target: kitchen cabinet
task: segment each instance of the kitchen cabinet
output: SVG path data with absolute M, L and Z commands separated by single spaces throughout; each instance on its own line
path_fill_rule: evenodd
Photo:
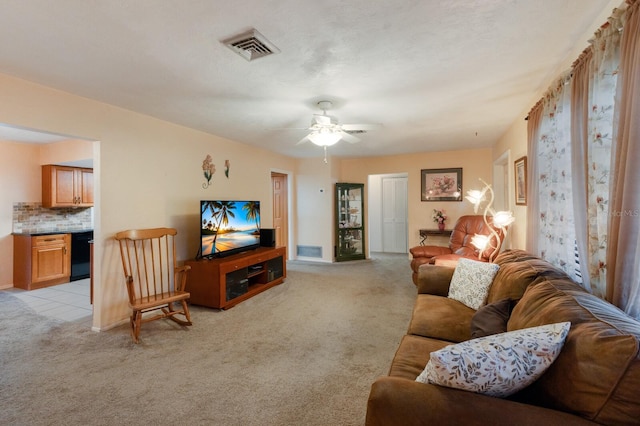
M 336 261 L 343 261 L 350 260 L 365 259 L 364 245 L 364 222 L 363 217 L 364 200 L 363 196 L 364 190 L 364 184 L 342 183 L 336 183 L 336 237 L 337 245 L 335 251 L 335 255 Z
M 60 207 L 92 207 L 94 203 L 93 190 L 93 169 L 53 165 L 44 165 L 42 168 L 42 201 L 43 207 L 49 208 Z
M 13 267 L 14 287 L 30 290 L 68 282 L 70 278 L 71 265 L 70 246 L 71 242 L 70 234 L 57 234 L 33 236 L 27 234 L 23 235 L 14 235 L 14 263 Z

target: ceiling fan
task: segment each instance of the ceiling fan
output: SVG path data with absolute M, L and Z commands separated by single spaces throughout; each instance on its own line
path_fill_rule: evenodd
M 332 105 L 332 101 L 320 101 L 316 104 L 323 111 L 322 114 L 314 114 L 311 121 L 311 126 L 307 129 L 311 132 L 300 140 L 298 144 L 304 143 L 308 141 L 325 148 L 333 145 L 342 140 L 352 143 L 360 142 L 360 139 L 352 135 L 352 133 L 363 133 L 369 130 L 375 130 L 382 126 L 378 124 L 340 124 L 337 118 L 327 114 L 327 110 L 331 109 Z

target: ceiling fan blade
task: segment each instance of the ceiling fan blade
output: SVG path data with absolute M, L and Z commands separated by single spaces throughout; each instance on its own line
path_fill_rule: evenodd
M 304 137 L 299 141 L 298 141 L 296 145 L 298 145 L 308 142 L 310 142 L 310 139 L 308 139 L 308 135 Z
M 343 140 L 350 143 L 356 143 L 360 141 L 360 139 L 343 131 L 340 132 L 341 138 L 341 140 Z
M 380 124 L 342 124 L 341 126 L 343 130 L 350 131 L 365 130 L 376 130 L 382 127 L 382 125 Z
M 284 127 L 282 128 L 267 128 L 266 130 L 274 131 L 287 130 L 309 130 L 309 127 Z

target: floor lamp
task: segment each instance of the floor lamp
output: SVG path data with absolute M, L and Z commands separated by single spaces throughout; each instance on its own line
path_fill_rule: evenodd
M 479 251 L 478 259 L 481 259 L 484 251 L 489 248 L 494 248 L 489 257 L 489 262 L 493 262 L 494 258 L 498 254 L 502 241 L 506 236 L 508 227 L 515 219 L 511 211 L 494 211 L 493 204 L 495 198 L 493 188 L 480 178 L 485 187 L 481 190 L 469 190 L 465 198 L 474 205 L 474 213 L 478 213 L 480 206 L 484 203 L 483 217 L 485 224 L 491 232 L 491 236 L 475 234 L 472 238 L 471 242 Z M 492 235 L 496 242 L 496 245 L 491 244 Z M 496 230 L 496 228 L 502 230 L 502 237 Z M 492 224 L 487 220 L 490 215 L 492 218 Z M 487 201 L 487 192 L 490 198 Z

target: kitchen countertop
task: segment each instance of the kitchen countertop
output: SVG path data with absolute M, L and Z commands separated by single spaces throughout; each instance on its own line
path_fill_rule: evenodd
M 72 230 L 65 230 L 43 231 L 27 231 L 13 232 L 12 235 L 27 236 L 38 236 L 47 235 L 64 234 L 68 234 L 88 232 L 92 232 L 94 229 L 76 229 Z

